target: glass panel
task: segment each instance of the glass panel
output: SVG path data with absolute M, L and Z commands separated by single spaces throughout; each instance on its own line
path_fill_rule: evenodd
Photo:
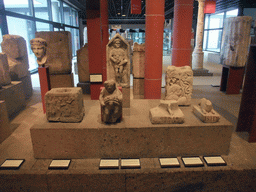
M 208 14 L 206 14 L 205 17 L 204 29 L 208 29 L 209 21 L 210 15 Z
M 236 17 L 238 14 L 238 9 L 234 9 L 236 10 L 227 11 L 226 14 L 226 18 L 231 17 Z
M 221 14 L 215 14 L 210 16 L 210 22 L 209 20 L 210 24 L 209 29 L 220 28 L 224 27 L 223 26 L 223 21 L 224 13 L 219 13 Z
M 76 51 L 80 48 L 79 31 L 79 29 L 72 28 L 66 27 L 65 26 L 65 31 L 69 31 L 71 32 L 72 44 L 72 55 L 74 56 L 76 55 Z
M 76 10 L 72 9 L 72 26 L 76 26 L 77 28 L 78 24 L 78 14 Z
M 208 31 L 204 31 L 204 35 L 203 46 L 203 50 L 206 50 L 207 46 L 206 48 L 207 43 L 207 39 Z
M 36 30 L 39 31 L 50 31 L 50 24 L 41 22 L 36 22 Z
M 61 23 L 61 17 L 60 6 L 60 2 L 57 0 L 51 0 L 52 14 L 53 21 L 56 22 Z
M 209 33 L 208 41 L 208 45 L 207 50 L 209 51 L 213 51 L 220 52 L 221 41 L 222 35 L 222 30 L 210 30 Z
M 34 4 L 35 12 L 35 17 L 47 20 L 49 20 L 48 8 L 47 1 L 48 0 L 33 0 Z
M 7 21 L 9 33 L 10 34 L 22 36 L 26 41 L 27 47 L 28 56 L 29 60 L 29 70 L 32 70 L 37 68 L 38 66 L 37 64 L 35 55 L 33 53 L 30 48 L 30 43 L 29 41 L 34 38 L 35 38 L 35 31 L 33 31 L 33 22 L 28 20 L 18 18 L 7 16 Z
M 32 15 L 31 10 L 29 7 L 29 5 L 28 0 L 4 0 L 5 9 L 9 11 L 10 11 L 21 14 L 28 15 Z
M 72 20 L 71 15 L 71 9 L 67 4 L 63 3 L 63 7 L 64 17 L 64 23 L 70 25 L 71 25 L 71 18 Z

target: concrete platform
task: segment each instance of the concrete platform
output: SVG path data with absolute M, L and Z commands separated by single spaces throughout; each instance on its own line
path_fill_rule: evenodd
M 121 122 L 113 125 L 107 125 L 101 122 L 100 115 L 100 108 L 99 101 L 93 101 L 87 100 L 84 104 L 86 112 L 82 123 L 49 123 L 44 117 L 35 123 L 30 130 L 35 158 L 146 158 L 170 156 L 191 155 L 228 155 L 232 131 L 232 124 L 222 117 L 217 123 L 204 123 L 192 113 L 192 107 L 180 107 L 185 116 L 185 123 L 181 124 L 160 124 L 154 125 L 150 122 L 148 110 L 159 105 L 160 100 L 132 100 L 130 109 L 123 109 L 123 118 Z

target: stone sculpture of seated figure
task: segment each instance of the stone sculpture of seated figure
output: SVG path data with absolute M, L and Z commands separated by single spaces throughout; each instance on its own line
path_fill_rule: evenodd
M 203 114 L 205 114 L 210 113 L 215 114 L 215 113 L 213 109 L 212 103 L 211 101 L 204 98 L 200 99 L 198 106 L 199 105 L 200 107 Z
M 114 123 L 121 119 L 122 113 L 122 94 L 120 90 L 116 87 L 116 84 L 114 80 L 109 80 L 104 82 L 104 87 L 101 92 L 99 98 L 100 103 L 102 108 L 102 121 L 106 123 Z

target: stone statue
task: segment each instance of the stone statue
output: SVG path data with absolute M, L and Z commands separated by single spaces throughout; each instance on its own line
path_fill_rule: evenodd
M 213 108 L 212 102 L 211 101 L 204 98 L 202 98 L 201 100 L 200 98 L 198 105 L 194 105 L 193 108 L 193 113 L 202 121 L 206 123 L 214 123 L 219 121 L 220 117 L 220 116 Z
M 130 70 L 129 46 L 128 42 L 127 42 L 117 33 L 110 41 L 107 46 L 107 78 L 108 80 L 113 79 L 117 82 L 118 86 L 126 87 L 129 86 Z
M 102 116 L 102 121 L 106 123 L 114 123 L 121 119 L 122 113 L 122 101 L 123 99 L 122 92 L 118 89 L 114 80 L 109 80 L 104 82 L 104 87 L 101 91 L 99 98 L 100 104 L 101 104 Z
M 165 99 L 168 100 L 174 100 L 178 102 L 178 105 L 190 105 L 192 92 L 193 82 L 193 74 L 192 70 L 190 66 L 178 67 L 172 66 L 168 66 L 165 79 L 166 79 L 166 84 L 165 88 L 166 90 L 165 95 Z
M 183 112 L 179 109 L 178 104 L 178 102 L 173 100 L 160 100 L 160 103 L 157 107 L 150 109 L 149 116 L 152 124 L 175 124 L 184 123 L 184 119 L 185 119 Z
M 44 67 L 47 61 L 46 49 L 47 45 L 47 44 L 46 40 L 45 40 L 41 38 L 35 38 L 30 41 L 31 47 L 31 49 L 37 58 L 37 62 L 40 67 Z

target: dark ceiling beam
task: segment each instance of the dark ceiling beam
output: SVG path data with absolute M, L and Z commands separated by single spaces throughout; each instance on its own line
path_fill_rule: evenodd
M 145 19 L 109 19 L 109 24 L 145 24 Z
M 85 11 L 86 9 L 86 5 L 83 3 L 81 3 L 77 0 L 63 0 L 63 2 L 64 2 L 80 11 Z

